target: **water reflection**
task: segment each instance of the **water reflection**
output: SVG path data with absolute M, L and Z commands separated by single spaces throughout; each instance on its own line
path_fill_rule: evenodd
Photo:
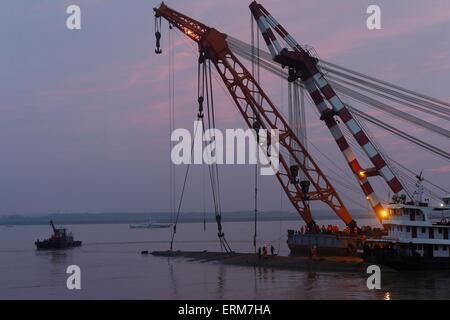
M 226 267 L 222 264 L 220 264 L 218 270 L 218 282 L 217 282 L 219 298 L 223 298 L 224 293 L 226 290 L 225 284 L 226 282 Z
M 167 260 L 168 268 L 169 272 L 170 284 L 170 288 L 172 289 L 172 293 L 174 297 L 174 299 L 178 299 L 178 283 L 176 275 L 175 276 L 174 266 L 172 262 L 170 257 L 168 257 Z
M 317 285 L 318 278 L 318 274 L 315 272 L 308 272 L 304 278 L 305 280 L 305 284 L 304 286 L 308 292 L 314 289 Z
M 202 299 L 220 298 L 225 299 L 377 299 L 381 300 L 412 299 L 448 299 L 450 295 L 450 274 L 430 272 L 382 274 L 382 290 L 368 290 L 366 284 L 367 276 L 366 272 L 356 273 L 325 272 L 310 270 L 294 271 L 257 267 L 240 267 L 211 262 L 190 261 L 182 258 L 176 259 L 139 255 L 143 242 L 148 250 L 160 250 L 163 245 L 152 241 L 158 241 L 163 237 L 159 230 L 131 230 L 127 227 L 113 225 L 101 226 L 79 226 L 75 233 L 89 243 L 102 243 L 102 245 L 91 245 L 74 250 L 58 251 L 36 251 L 33 245 L 34 234 L 45 233 L 47 227 L 34 230 L 22 228 L 20 234 L 14 234 L 6 237 L 4 233 L 0 233 L 0 249 L 1 253 L 0 264 L 0 298 L 74 298 L 74 292 L 67 290 L 65 286 L 67 278 L 66 269 L 68 265 L 75 264 L 82 268 L 84 286 L 77 297 L 84 298 L 101 298 Z M 199 232 L 194 232 L 198 226 L 194 223 L 184 225 L 185 235 L 184 240 L 197 239 Z M 209 246 L 207 250 L 217 250 L 216 243 L 203 242 L 195 245 L 188 242 L 182 249 L 194 250 L 201 246 Z M 240 223 L 233 226 L 234 237 L 238 239 L 247 225 Z M 248 248 L 247 243 L 236 242 L 240 251 Z M 272 232 L 272 224 L 267 223 L 266 234 Z M 249 231 L 253 225 L 247 224 Z

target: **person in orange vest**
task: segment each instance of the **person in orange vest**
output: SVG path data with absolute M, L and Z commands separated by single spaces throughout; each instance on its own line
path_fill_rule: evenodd
M 311 259 L 315 258 L 317 255 L 317 249 L 316 245 L 313 245 L 311 249 L 310 256 Z
M 266 258 L 267 256 L 268 251 L 267 253 L 267 247 L 265 244 L 263 247 L 263 257 Z

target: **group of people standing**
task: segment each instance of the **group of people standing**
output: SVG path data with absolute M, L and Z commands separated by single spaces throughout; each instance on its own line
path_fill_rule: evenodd
M 264 247 L 258 247 L 258 258 L 261 259 L 262 257 L 265 258 L 268 256 L 268 249 L 267 245 L 262 246 Z M 273 245 L 271 245 L 270 248 L 270 252 L 271 256 L 274 256 L 275 254 L 275 249 Z
M 315 233 L 328 234 L 334 234 L 338 235 L 342 234 L 345 235 L 353 233 L 358 233 L 358 229 L 356 227 L 353 231 L 349 229 L 351 228 L 347 227 L 342 230 L 340 230 L 338 226 L 329 224 L 331 225 L 324 226 L 326 225 L 318 226 L 317 224 L 312 231 L 308 226 L 301 226 L 301 228 L 296 232 L 299 234 Z

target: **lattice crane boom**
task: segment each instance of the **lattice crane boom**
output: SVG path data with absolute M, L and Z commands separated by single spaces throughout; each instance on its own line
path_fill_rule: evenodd
M 163 3 L 159 7 L 154 9 L 156 17 L 163 17 L 187 36 L 198 43 L 200 54 L 210 59 L 215 66 L 228 91 L 248 126 L 252 129 L 256 123 L 262 129 L 275 129 L 279 130 L 280 149 L 290 156 L 295 164 L 289 165 L 282 152 L 279 152 L 279 167 L 276 176 L 287 196 L 297 211 L 308 225 L 312 227 L 315 223 L 310 212 L 309 200 L 320 200 L 329 206 L 352 230 L 356 224 L 336 191 L 328 179 L 319 168 L 316 162 L 309 154 L 281 114 L 251 74 L 232 52 L 226 41 L 226 35 L 170 8 Z M 304 184 L 299 183 L 293 166 L 302 172 L 311 185 L 312 191 Z

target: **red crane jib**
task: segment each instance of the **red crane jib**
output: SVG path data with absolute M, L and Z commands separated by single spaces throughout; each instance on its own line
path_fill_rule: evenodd
M 262 129 L 278 129 L 280 138 L 280 149 L 284 150 L 292 160 L 290 164 L 280 151 L 279 158 L 280 165 L 276 176 L 288 198 L 299 214 L 310 227 L 316 225 L 310 213 L 309 200 L 318 200 L 327 204 L 352 230 L 357 224 L 352 218 L 337 192 L 290 127 L 287 122 L 251 74 L 231 51 L 226 40 L 227 35 L 221 32 L 172 9 L 162 3 L 158 8 L 154 8 L 156 17 L 162 17 L 198 44 L 200 53 L 207 52 L 208 57 L 214 64 L 229 93 L 248 126 L 252 128 L 255 123 L 259 124 Z M 292 183 L 295 179 L 292 170 L 293 161 L 311 184 L 312 190 L 305 194 L 302 190 L 301 183 Z

